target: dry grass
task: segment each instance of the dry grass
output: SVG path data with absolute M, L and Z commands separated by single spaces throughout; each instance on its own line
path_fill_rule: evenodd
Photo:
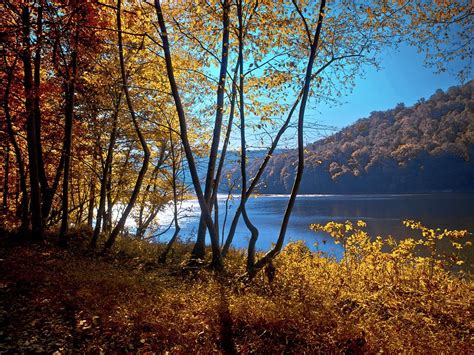
M 344 241 L 354 246 L 341 262 L 310 251 L 303 243 L 290 243 L 274 262 L 278 273 L 271 284 L 262 273 L 250 284 L 242 284 L 236 279 L 243 271 L 243 252 L 235 251 L 228 257 L 226 274 L 216 274 L 207 270 L 184 271 L 180 264 L 190 252 L 190 245 L 179 244 L 166 267 L 155 262 L 162 246 L 121 239 L 114 254 L 107 257 L 87 256 L 79 245 L 67 251 L 44 245 L 6 246 L 2 248 L 1 305 L 3 341 L 0 349 L 16 352 L 98 353 L 102 352 L 165 353 L 318 353 L 402 352 L 417 353 L 473 353 L 472 282 L 466 274 L 453 274 L 428 258 L 420 258 L 413 255 L 407 246 L 394 246 L 390 252 L 381 252 L 381 246 L 363 238 L 358 229 L 345 234 Z

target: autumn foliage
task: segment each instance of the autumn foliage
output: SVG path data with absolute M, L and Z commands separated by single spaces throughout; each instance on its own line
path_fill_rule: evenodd
M 4 0 L 0 3 L 1 145 L 2 211 L 0 218 L 3 269 L 0 290 L 5 323 L 0 351 L 87 353 L 120 352 L 277 352 L 311 353 L 324 352 L 358 353 L 362 351 L 467 352 L 472 346 L 469 312 L 471 282 L 467 274 L 455 273 L 446 263 L 463 266 L 458 254 L 447 259 L 437 254 L 437 240 L 454 238 L 452 246 L 459 252 L 465 232 L 432 230 L 410 221 L 407 226 L 421 230 L 422 238 L 399 241 L 370 240 L 359 225 L 333 223 L 312 228 L 327 231 L 346 248 L 342 261 L 310 250 L 300 243 L 286 245 L 286 233 L 305 169 L 307 106 L 321 102 L 334 102 L 351 88 L 366 66 L 378 67 L 384 49 L 408 42 L 426 53 L 427 63 L 444 72 L 454 60 L 462 61 L 461 80 L 469 73 L 472 37 L 472 4 L 469 0 L 417 1 L 196 0 L 156 1 Z M 285 167 L 292 170 L 291 191 L 274 246 L 264 254 L 255 249 L 260 232 L 246 212 L 246 203 L 257 187 L 280 141 L 289 134 L 297 137 L 298 159 Z M 217 193 L 224 176 L 222 167 L 233 141 L 240 160 L 240 203 L 226 236 L 219 219 Z M 192 243 L 178 243 L 183 200 L 195 195 L 202 213 L 198 232 Z M 252 172 L 247 168 L 248 132 L 255 134 L 253 142 L 266 147 L 266 156 Z M 250 236 L 246 253 L 230 247 L 241 215 Z M 170 227 L 175 231 L 166 246 L 152 242 Z M 173 209 L 173 221 L 166 226 L 158 215 L 166 206 Z M 206 157 L 205 177 L 198 174 L 197 157 Z M 392 154 L 402 157 L 412 146 L 398 146 Z M 417 247 L 427 247 L 428 255 L 418 254 Z M 210 235 L 211 248 L 206 246 L 206 232 Z
M 73 252 L 46 247 L 8 248 L 2 258 L 8 272 L 2 276 L 2 294 L 12 307 L 5 313 L 7 336 L 3 345 L 5 349 L 72 352 L 129 351 L 136 353 L 157 352 L 185 353 L 189 352 L 290 353 L 398 352 L 465 353 L 472 349 L 472 325 L 469 320 L 472 300 L 472 281 L 470 275 L 452 267 L 462 262 L 462 249 L 470 247 L 465 231 L 432 230 L 412 221 L 406 221 L 407 226 L 421 232 L 421 237 L 404 239 L 398 242 L 389 239 L 371 238 L 364 232 L 365 222 L 313 225 L 314 230 L 326 231 L 333 238 L 347 247 L 344 256 L 340 261 L 311 250 L 303 242 L 290 243 L 274 261 L 275 274 L 262 273 L 250 283 L 241 283 L 244 253 L 233 250 L 226 260 L 228 272 L 224 275 L 198 269 L 183 270 L 180 264 L 193 245 L 178 243 L 168 267 L 156 266 L 156 256 L 163 246 L 121 239 L 116 254 L 100 260 L 82 256 L 79 247 Z M 440 255 L 435 246 L 444 241 L 452 242 L 452 255 Z M 423 257 L 415 250 L 420 246 L 428 251 Z M 31 268 L 38 270 L 33 275 L 27 271 Z
M 301 193 L 329 193 L 333 194 L 356 193 L 414 193 L 449 190 L 456 191 L 470 191 L 472 187 L 473 167 L 471 163 L 473 153 L 474 133 L 472 99 L 474 84 L 472 80 L 464 85 L 454 86 L 445 91 L 439 89 L 426 99 L 419 99 L 417 103 L 411 106 L 406 106 L 402 103 L 389 110 L 371 112 L 370 117 L 358 119 L 355 123 L 328 137 L 307 145 L 305 158 L 307 166 L 301 189 Z M 262 179 L 264 183 L 259 188 L 260 193 L 287 193 L 294 174 L 291 164 L 296 154 L 292 149 L 274 155 Z M 249 163 L 249 170 L 253 173 L 258 167 L 259 158 Z

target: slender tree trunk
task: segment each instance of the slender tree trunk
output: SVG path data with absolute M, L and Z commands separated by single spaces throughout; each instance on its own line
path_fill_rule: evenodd
M 32 238 L 40 241 L 43 237 L 43 229 L 39 180 L 39 171 L 38 154 L 37 149 L 38 145 L 36 140 L 37 136 L 37 130 L 34 111 L 34 97 L 33 78 L 31 58 L 31 48 L 30 39 L 31 35 L 30 12 L 28 6 L 24 6 L 22 10 L 22 30 L 24 47 L 22 53 L 22 58 L 24 69 L 25 108 L 27 117 L 27 139 L 29 163 L 31 199 L 32 229 Z
M 147 197 L 151 190 L 156 191 L 157 187 L 157 183 L 158 173 L 161 168 L 165 158 L 165 153 L 166 145 L 167 144 L 163 143 L 160 148 L 160 152 L 158 161 L 155 166 L 151 175 L 151 181 L 147 184 L 143 198 L 144 200 L 140 207 L 138 224 L 136 232 L 136 238 L 141 239 L 143 238 L 146 231 L 151 223 L 156 217 L 160 210 L 161 204 L 154 204 L 145 216 L 145 212 L 146 202 Z
M 271 146 L 258 170 L 249 187 L 245 194 L 245 198 L 248 199 L 257 185 L 271 158 L 281 138 L 288 127 L 292 117 L 300 101 L 302 91 L 293 105 L 284 123 L 278 132 Z M 235 213 L 234 217 L 232 221 L 226 241 L 222 250 L 223 257 L 225 257 L 229 249 L 234 237 L 238 222 L 242 213 L 240 206 L 239 206 Z
M 217 195 L 223 170 L 226 157 L 227 149 L 230 141 L 230 137 L 232 129 L 234 116 L 236 99 L 237 93 L 237 78 L 239 66 L 240 61 L 238 60 L 235 67 L 233 77 L 232 84 L 231 97 L 230 110 L 229 117 L 226 129 L 226 134 L 224 140 L 222 149 L 217 170 L 215 175 L 215 179 L 212 188 L 211 205 L 217 206 Z
M 82 218 L 82 215 L 84 210 L 84 206 L 86 202 L 85 200 L 81 198 L 81 188 L 79 180 L 78 183 L 77 181 L 78 185 L 75 189 L 73 183 L 74 179 L 71 175 L 71 177 L 69 185 L 69 193 L 71 198 L 70 209 L 73 210 L 78 210 L 75 215 L 74 218 L 74 223 L 75 225 L 79 225 Z M 77 195 L 77 202 L 76 204 L 75 195 L 75 191 L 76 189 Z M 67 220 L 71 221 L 73 216 L 69 216 Z
M 278 145 L 281 138 L 287 129 L 295 111 L 302 98 L 304 87 L 303 87 L 291 109 L 284 123 L 277 133 L 265 157 L 253 179 L 246 193 L 246 199 L 248 199 L 259 182 L 274 152 Z M 222 256 L 225 257 L 230 247 L 242 212 L 239 205 L 234 215 L 222 252 Z M 313 75 L 313 77 L 317 76 L 336 60 L 341 59 L 341 57 L 337 58 L 333 58 L 320 67 Z
M 235 67 L 232 82 L 230 109 L 230 110 L 225 139 L 224 140 L 222 150 L 216 175 L 214 182 L 213 189 L 213 193 L 211 201 L 216 201 L 218 189 L 219 187 L 226 156 L 228 146 L 232 129 L 234 116 L 235 106 L 238 86 L 237 85 L 237 76 L 239 72 L 240 64 L 240 60 L 238 59 Z M 256 1 L 252 11 L 247 20 L 248 24 L 255 13 L 257 9 L 259 3 Z M 244 31 L 242 34 L 242 38 L 245 39 L 246 34 Z M 230 194 L 229 195 L 226 202 L 226 207 L 227 205 Z M 227 215 L 227 206 L 226 208 L 226 217 Z M 241 59 L 243 60 L 243 56 Z
M 146 231 L 151 223 L 156 217 L 160 210 L 160 209 L 161 208 L 157 207 L 147 215 L 141 223 L 140 227 L 137 230 L 136 234 L 136 238 L 141 239 L 144 237 Z
M 173 216 L 174 220 L 175 230 L 171 239 L 169 240 L 165 249 L 162 253 L 159 258 L 159 262 L 164 264 L 169 253 L 178 236 L 181 229 L 179 225 L 178 214 L 178 205 L 177 182 L 177 164 L 172 132 L 170 128 L 169 132 L 170 148 L 171 152 L 172 164 L 172 180 L 173 202 Z
M 237 78 L 239 66 L 239 61 L 237 61 L 233 76 L 232 85 L 231 100 L 229 117 L 226 130 L 226 135 L 224 140 L 222 149 L 217 170 L 216 171 L 214 183 L 212 187 L 211 205 L 210 209 L 214 205 L 217 198 L 218 189 L 220 182 L 225 161 L 228 146 L 232 129 L 234 116 L 236 99 L 237 93 Z M 205 236 L 206 229 L 204 221 L 201 215 L 198 231 L 198 236 L 196 244 L 194 249 L 199 248 L 196 250 L 204 250 Z M 198 256 L 194 256 L 195 259 Z
M 89 190 L 90 184 L 86 184 L 85 180 L 81 183 L 80 179 L 76 179 L 77 181 L 77 193 L 78 199 L 80 206 L 79 213 L 75 223 L 78 226 L 82 226 L 85 221 L 87 221 L 88 215 L 88 209 L 87 209 L 90 202 L 90 192 Z M 87 214 L 85 213 L 87 210 Z
M 309 96 L 313 65 L 315 59 L 320 37 L 320 34 L 323 22 L 326 0 L 321 0 L 318 21 L 315 35 L 311 46 L 309 59 L 306 71 L 303 93 L 299 112 L 298 123 L 298 166 L 293 186 L 288 203 L 281 226 L 279 236 L 274 248 L 267 253 L 247 271 L 248 277 L 253 278 L 257 272 L 272 261 L 277 254 L 281 251 L 284 241 L 289 221 L 294 205 L 304 171 L 304 118 L 307 101 Z
M 210 266 L 216 269 L 222 269 L 223 265 L 220 251 L 218 234 L 213 223 L 211 213 L 201 188 L 195 162 L 189 140 L 187 130 L 187 124 L 184 109 L 181 100 L 178 87 L 175 79 L 171 56 L 169 41 L 165 23 L 160 2 L 159 0 L 155 0 L 155 7 L 160 28 L 160 34 L 163 44 L 163 49 L 165 57 L 167 73 L 176 107 L 179 120 L 181 138 L 193 184 L 201 210 L 203 214 L 206 224 L 210 234 L 212 249 L 212 260 Z
M 240 209 L 241 209 L 245 224 L 251 233 L 248 250 L 247 269 L 253 267 L 255 255 L 255 244 L 258 237 L 258 230 L 251 222 L 247 214 L 246 207 L 247 178 L 246 163 L 246 153 L 245 112 L 244 89 L 243 57 L 244 44 L 243 27 L 242 0 L 238 0 L 237 5 L 239 29 L 238 33 L 239 47 L 239 73 L 240 71 L 239 80 L 239 99 L 240 121 L 241 147 L 241 175 L 242 179 L 241 184 L 241 194 Z
M 20 193 L 21 195 L 20 188 L 20 183 L 19 170 L 17 166 L 16 170 L 15 189 L 15 203 L 16 209 L 15 214 L 17 218 L 21 218 L 22 216 L 22 207 L 20 201 Z
M 214 209 L 214 221 L 215 227 L 218 231 L 219 229 L 219 211 L 218 200 L 216 199 L 211 199 L 211 201 L 209 202 L 213 203 Z
M 118 199 L 118 195 L 117 193 L 114 199 L 112 185 L 112 181 L 113 177 L 112 173 L 114 165 L 110 164 L 109 169 L 107 183 L 106 187 L 107 205 L 107 210 L 104 214 L 103 219 L 103 226 L 102 231 L 104 235 L 110 234 L 112 230 L 113 220 L 113 210 L 115 206 Z M 125 160 L 120 168 L 117 173 L 118 177 L 115 185 L 118 186 L 126 185 L 128 182 L 125 177 L 125 173 L 130 159 L 130 155 L 133 147 L 129 146 L 125 154 Z M 116 211 L 121 213 L 124 211 L 118 209 Z
M 229 206 L 229 201 L 231 197 L 233 189 L 235 185 L 235 180 L 234 183 L 230 186 L 225 203 L 225 211 L 224 218 L 222 226 L 221 239 L 221 246 L 225 245 L 224 244 L 225 229 L 228 216 Z
M 212 142 L 209 157 L 207 173 L 206 177 L 204 197 L 209 208 L 211 210 L 213 205 L 211 197 L 213 188 L 216 163 L 219 145 L 223 118 L 224 104 L 225 85 L 227 74 L 229 46 L 229 24 L 230 0 L 223 0 L 223 15 L 222 19 L 223 31 L 221 57 L 221 61 L 219 79 L 217 91 L 217 96 L 216 115 L 213 132 Z M 200 222 L 198 232 L 197 240 L 192 252 L 192 258 L 203 259 L 205 255 L 205 240 L 206 230 L 204 220 L 204 216 L 201 214 Z M 216 226 L 216 231 L 218 230 Z
M 138 219 L 138 224 L 136 230 L 135 236 L 137 239 L 141 239 L 144 235 L 145 231 L 144 221 L 145 222 L 143 217 L 144 213 L 145 205 L 144 203 L 141 203 L 139 210 Z M 145 189 L 145 194 L 149 192 L 149 189 Z M 147 187 L 148 188 L 150 185 L 147 186 Z
M 112 128 L 108 145 L 106 158 L 103 169 L 102 177 L 100 180 L 99 205 L 96 217 L 96 223 L 94 229 L 93 236 L 90 245 L 92 249 L 96 248 L 99 235 L 101 231 L 102 220 L 104 219 L 105 208 L 107 196 L 107 186 L 109 179 L 109 171 L 112 164 L 113 154 L 115 144 L 116 140 L 118 120 L 118 116 L 122 97 L 122 92 L 120 92 L 114 107 L 114 110 L 112 120 Z
M 92 231 L 94 212 L 93 214 L 94 210 L 96 195 L 96 189 L 95 178 L 92 178 L 91 181 L 89 188 L 90 195 L 89 196 L 89 204 L 87 210 L 88 210 L 87 219 L 87 228 Z
M 136 133 L 139 139 L 144 155 L 142 165 L 129 201 L 119 221 L 111 233 L 103 248 L 103 252 L 110 250 L 114 243 L 117 236 L 121 232 L 130 213 L 135 203 L 141 188 L 141 186 L 147 170 L 150 156 L 150 152 L 144 137 L 141 132 L 135 113 L 128 89 L 127 78 L 123 50 L 121 20 L 121 0 L 119 0 L 117 7 L 117 22 L 118 38 L 119 54 L 121 74 L 122 76 L 123 90 Z
M 103 226 L 102 230 L 105 234 L 109 234 L 112 229 L 112 214 L 115 201 L 112 196 L 112 164 L 109 165 L 109 170 L 107 178 L 106 187 L 107 207 L 107 211 L 104 212 L 103 221 Z M 127 162 L 129 156 L 130 150 L 128 150 L 127 155 Z M 120 177 L 118 185 L 121 185 L 121 179 Z
M 40 100 L 41 78 L 41 55 L 43 36 L 43 7 L 41 3 L 38 7 L 37 26 L 37 47 L 34 59 L 34 83 L 35 93 L 34 97 L 36 132 L 39 173 L 38 171 L 41 191 L 43 225 L 44 223 L 45 226 L 50 216 L 54 198 L 59 185 L 65 162 L 64 147 L 61 151 L 61 157 L 53 180 L 53 184 L 49 186 L 44 164 L 41 137 L 41 113 Z
M 8 215 L 8 202 L 9 186 L 9 182 L 10 158 L 10 143 L 7 141 L 5 141 L 5 146 L 4 167 L 4 175 L 3 192 L 3 196 L 2 207 L 4 216 Z
M 48 217 L 48 223 L 51 224 L 51 213 L 53 205 L 54 198 L 58 189 L 61 178 L 63 174 L 63 170 L 65 161 L 64 146 L 60 153 L 61 154 L 59 163 L 56 170 L 54 178 L 53 183 L 50 188 L 47 189 L 46 194 L 43 198 L 42 209 L 42 213 Z
M 15 155 L 18 171 L 19 179 L 19 183 L 21 191 L 20 214 L 19 213 L 21 219 L 20 232 L 25 232 L 28 228 L 29 223 L 28 208 L 28 195 L 24 162 L 23 161 L 22 154 L 16 139 L 16 133 L 14 132 L 10 110 L 9 105 L 9 100 L 12 81 L 15 67 L 16 68 L 17 58 L 8 70 L 7 80 L 3 100 L 3 109 L 4 109 L 7 131 Z
M 92 170 L 93 168 L 92 176 L 90 181 L 89 190 L 89 202 L 87 210 L 88 211 L 87 218 L 87 226 L 90 231 L 92 231 L 93 220 L 94 214 L 94 209 L 96 197 L 96 184 L 97 176 L 96 178 L 97 160 L 97 152 L 98 146 L 96 146 L 94 150 L 93 163 Z
M 46 208 L 49 206 L 45 202 L 50 193 L 44 165 L 43 154 L 41 139 L 41 112 L 40 103 L 41 69 L 41 55 L 43 36 L 43 6 L 41 4 L 37 7 L 36 30 L 36 51 L 34 57 L 34 110 L 36 130 L 36 135 L 38 167 L 38 172 L 41 191 L 42 205 L 42 212 L 43 224 L 46 225 L 46 220 L 48 217 L 50 210 Z
M 79 26 L 76 30 L 74 42 L 74 48 L 71 57 L 71 73 L 68 73 L 67 78 L 67 82 L 65 85 L 66 100 L 65 111 L 65 127 L 63 151 L 64 151 L 64 169 L 62 195 L 62 214 L 59 240 L 60 238 L 60 244 L 65 245 L 67 244 L 68 221 L 69 199 L 70 168 L 72 137 L 74 110 L 74 97 L 78 63 L 77 62 L 77 48 L 79 37 Z

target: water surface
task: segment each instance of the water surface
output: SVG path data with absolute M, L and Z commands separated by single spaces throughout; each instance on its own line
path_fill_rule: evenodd
M 338 257 L 342 255 L 342 246 L 334 244 L 330 237 L 324 233 L 315 233 L 308 228 L 313 223 L 323 224 L 330 221 L 351 221 L 364 220 L 367 224 L 367 230 L 371 236 L 386 236 L 391 235 L 396 238 L 415 236 L 414 232 L 403 226 L 402 221 L 406 219 L 414 219 L 431 228 L 466 229 L 470 232 L 474 232 L 474 194 L 444 194 L 369 195 L 302 195 L 297 198 L 288 228 L 286 240 L 303 240 L 313 249 L 317 248 Z M 288 199 L 288 195 L 264 195 L 257 197 L 252 197 L 248 200 L 247 209 L 250 218 L 260 233 L 256 248 L 267 251 L 277 239 L 282 219 Z M 196 234 L 199 217 L 199 209 L 197 201 L 191 200 L 184 203 L 180 221 L 182 238 L 193 238 Z M 240 221 L 234 239 L 233 246 L 245 248 L 250 234 L 242 221 Z M 240 201 L 237 197 L 230 201 L 225 232 L 226 233 Z M 226 196 L 219 195 L 219 212 L 220 232 L 224 221 Z M 159 217 L 164 225 L 172 219 L 171 209 L 166 209 Z M 168 238 L 174 232 L 171 228 L 161 239 Z

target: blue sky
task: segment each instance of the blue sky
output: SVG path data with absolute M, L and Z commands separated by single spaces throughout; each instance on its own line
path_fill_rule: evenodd
M 378 71 L 369 67 L 364 78 L 359 77 L 356 81 L 356 85 L 352 93 L 342 98 L 343 104 L 333 107 L 324 104 L 314 108 L 308 107 L 307 115 L 311 120 L 315 120 L 320 123 L 342 128 L 353 123 L 359 118 L 368 117 L 371 111 L 392 109 L 398 103 L 402 102 L 409 107 L 423 97 L 427 99 L 439 88 L 445 90 L 451 86 L 458 85 L 459 81 L 455 75 L 456 69 L 460 68 L 461 64 L 454 62 L 449 64 L 450 71 L 439 74 L 434 74 L 435 68 L 423 66 L 424 54 L 418 54 L 415 48 L 406 46 L 397 50 L 389 50 L 382 54 L 381 59 L 382 69 Z

